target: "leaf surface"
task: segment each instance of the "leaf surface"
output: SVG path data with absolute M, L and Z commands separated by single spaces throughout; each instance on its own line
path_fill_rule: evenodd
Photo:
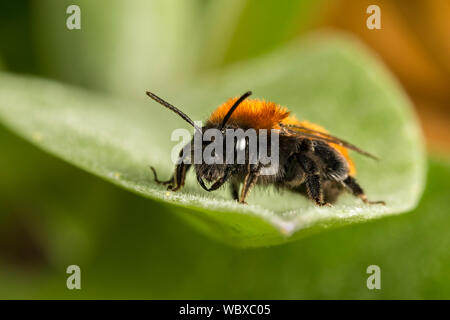
M 77 166 L 141 195 L 177 206 L 174 211 L 202 230 L 223 241 L 245 247 L 277 244 L 332 227 L 408 211 L 415 207 L 423 189 L 425 163 L 421 133 L 409 101 L 398 85 L 385 70 L 383 66 L 362 47 L 349 38 L 321 33 L 261 59 L 234 65 L 231 69 L 199 80 L 189 88 L 174 88 L 169 91 L 155 92 L 190 115 L 195 120 L 205 120 L 213 109 L 230 97 L 252 90 L 255 97 L 274 101 L 289 108 L 297 117 L 321 124 L 333 134 L 379 156 L 381 160 L 377 162 L 352 153 L 358 172 L 357 178 L 371 200 L 386 200 L 387 206 L 367 206 L 349 195 L 343 195 L 332 208 L 318 207 L 305 198 L 287 191 L 279 193 L 269 188 L 254 190 L 248 199 L 249 205 L 243 206 L 232 201 L 226 189 L 210 193 L 201 190 L 190 173 L 186 187 L 180 192 L 169 192 L 154 182 L 148 166 L 152 164 L 163 178 L 172 174 L 171 151 L 178 142 L 171 141 L 171 133 L 178 128 L 190 128 L 174 114 L 142 96 L 133 101 L 104 96 L 45 80 L 2 73 L 0 77 L 0 119 L 15 132 L 47 151 Z

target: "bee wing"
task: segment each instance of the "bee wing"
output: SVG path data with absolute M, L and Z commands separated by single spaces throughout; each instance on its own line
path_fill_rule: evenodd
M 308 128 L 303 126 L 295 125 L 285 125 L 281 124 L 281 127 L 288 129 L 288 131 L 297 135 L 303 136 L 331 143 L 336 144 L 355 151 L 361 154 L 376 160 L 379 158 L 370 153 L 365 151 L 350 143 L 341 139 L 326 133 Z

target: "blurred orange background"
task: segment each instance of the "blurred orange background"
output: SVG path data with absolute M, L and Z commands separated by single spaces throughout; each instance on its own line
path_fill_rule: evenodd
M 351 32 L 360 38 L 370 47 L 379 54 L 386 64 L 401 82 L 413 101 L 422 123 L 428 146 L 431 151 L 448 153 L 450 147 L 450 0 L 413 0 L 377 1 L 355 0 L 337 0 L 330 1 L 328 6 L 322 7 L 321 14 L 313 27 L 331 27 Z M 366 12 L 367 6 L 377 4 L 381 10 L 381 30 L 370 30 L 364 27 L 369 16 Z

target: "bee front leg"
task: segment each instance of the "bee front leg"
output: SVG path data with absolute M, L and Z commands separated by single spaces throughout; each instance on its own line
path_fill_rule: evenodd
M 154 175 L 154 179 L 156 183 L 166 185 L 168 185 L 168 190 L 176 191 L 180 189 L 180 188 L 184 186 L 186 174 L 189 169 L 191 165 L 190 164 L 186 164 L 182 162 L 176 166 L 175 171 L 171 178 L 169 180 L 165 181 L 160 181 L 157 176 L 156 170 L 152 167 L 150 167 Z
M 235 179 L 234 178 L 231 182 L 231 193 L 233 200 L 239 201 L 239 192 L 240 182 Z
M 197 176 L 197 180 L 201 187 L 205 190 L 209 192 L 214 191 L 221 187 L 229 178 L 231 174 L 231 170 L 229 169 L 227 169 L 224 175 L 212 184 L 212 186 L 208 188 L 202 178 L 198 173 Z
M 220 188 L 223 184 L 227 182 L 232 173 L 232 169 L 228 168 L 225 171 L 224 175 L 221 178 L 214 182 L 210 188 L 206 187 L 206 186 L 202 178 L 198 175 L 197 174 L 197 179 L 201 187 L 205 190 L 209 192 L 212 191 L 214 191 Z
M 244 180 L 243 185 L 239 199 L 239 203 L 246 204 L 245 200 L 253 187 L 256 183 L 258 179 L 260 174 L 259 167 L 257 167 L 254 169 L 251 168 L 251 164 L 249 167 L 248 172 Z
M 160 181 L 157 176 L 156 170 L 152 167 L 149 168 L 153 171 L 155 182 L 159 184 L 168 185 L 168 190 L 176 191 L 183 187 L 184 185 L 187 172 L 190 168 L 192 166 L 189 160 L 192 155 L 192 149 L 191 144 L 187 143 L 180 152 L 176 167 L 174 173 L 170 179 L 166 181 Z
M 185 182 L 186 174 L 189 169 L 191 166 L 190 164 L 186 164 L 182 161 L 181 163 L 177 165 L 174 176 L 175 177 L 174 182 L 173 184 L 168 186 L 168 189 L 175 191 L 179 190 L 180 188 L 184 186 Z
M 158 179 L 156 171 L 154 167 L 150 166 L 150 168 L 153 173 L 154 177 L 154 181 L 158 184 L 164 184 L 162 185 L 173 184 L 174 182 L 174 174 L 169 180 L 163 181 L 162 181 Z

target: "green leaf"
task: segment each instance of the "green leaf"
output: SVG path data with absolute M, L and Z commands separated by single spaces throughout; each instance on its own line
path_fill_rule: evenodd
M 407 211 L 415 207 L 423 189 L 425 164 L 422 139 L 418 125 L 408 100 L 397 84 L 377 61 L 351 39 L 323 34 L 293 45 L 266 58 L 236 65 L 231 69 L 198 81 L 190 88 L 175 88 L 171 91 L 156 92 L 197 119 L 205 119 L 212 110 L 226 99 L 252 89 L 255 96 L 277 102 L 288 107 L 301 119 L 307 119 L 325 126 L 330 132 L 380 156 L 383 160 L 376 162 L 353 153 L 358 169 L 358 179 L 371 200 L 386 200 L 387 206 L 368 206 L 348 195 L 343 195 L 333 208 L 317 207 L 308 200 L 287 191 L 279 193 L 270 188 L 255 190 L 249 197 L 247 207 L 231 200 L 226 189 L 209 194 L 201 190 L 191 173 L 184 191 L 173 193 L 154 183 L 147 165 L 154 165 L 161 175 L 169 176 L 173 168 L 170 158 L 171 150 L 177 142 L 170 141 L 171 131 L 187 126 L 182 120 L 153 102 L 144 100 L 128 101 L 84 91 L 50 81 L 4 74 L 0 75 L 0 117 L 8 127 L 40 147 L 88 171 L 141 195 L 178 206 L 175 212 L 212 236 L 232 244 L 243 246 L 260 246 L 280 243 L 335 226 L 358 222 Z
M 34 32 L 38 64 L 42 73 L 57 79 L 121 95 L 132 95 L 143 90 L 145 85 L 163 83 L 181 82 L 194 69 L 192 56 L 198 55 L 198 46 L 192 35 L 200 34 L 196 23 L 200 4 L 196 1 L 154 1 L 136 0 L 125 2 L 118 0 L 76 1 L 81 10 L 81 30 L 68 30 L 65 26 L 65 20 L 70 16 L 66 12 L 67 7 L 75 3 L 70 0 L 53 1 L 43 0 L 33 3 L 33 12 L 35 17 Z M 124 82 L 123 77 L 129 79 Z

